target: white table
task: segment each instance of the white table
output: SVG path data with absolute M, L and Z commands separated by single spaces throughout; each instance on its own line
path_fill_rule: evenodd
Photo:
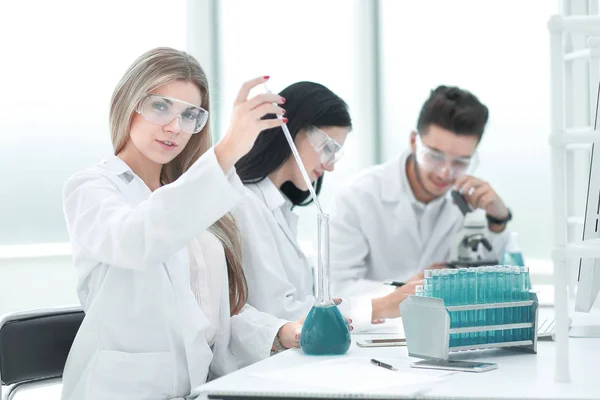
M 441 398 L 480 399 L 484 398 L 505 399 L 600 399 L 600 339 L 569 339 L 571 383 L 554 383 L 555 341 L 538 341 L 538 354 L 533 355 L 505 349 L 466 352 L 455 354 L 458 358 L 498 363 L 498 369 L 482 373 L 459 372 L 443 377 L 434 383 L 417 388 L 408 386 L 376 389 L 356 397 L 373 398 Z M 257 391 L 257 387 L 263 393 L 284 393 L 292 397 L 307 392 L 306 385 L 302 382 L 284 382 L 257 376 L 268 372 L 299 365 L 314 364 L 316 369 L 321 361 L 333 357 L 317 357 L 304 355 L 299 349 L 287 351 L 202 386 L 203 395 L 226 393 L 234 395 Z M 362 348 L 355 345 L 356 340 L 389 336 L 378 334 L 353 334 L 353 343 L 349 352 L 337 359 L 360 357 L 365 359 L 376 358 L 400 368 L 399 378 L 409 365 L 418 359 L 409 357 L 406 347 Z M 327 397 L 317 390 L 312 393 L 321 393 L 318 397 Z

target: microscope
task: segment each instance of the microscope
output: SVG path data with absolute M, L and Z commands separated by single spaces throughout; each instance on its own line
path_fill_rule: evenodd
M 453 190 L 451 193 L 452 198 L 465 217 L 462 229 L 456 234 L 451 251 L 451 261 L 448 265 L 455 268 L 462 267 L 474 267 L 492 265 L 498 265 L 498 260 L 490 242 L 487 236 L 488 229 L 485 214 L 482 210 L 472 210 L 462 195 L 457 191 Z

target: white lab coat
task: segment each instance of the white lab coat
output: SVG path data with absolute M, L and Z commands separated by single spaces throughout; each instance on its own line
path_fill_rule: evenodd
M 313 271 L 297 240 L 297 232 L 298 216 L 291 211 L 292 204 L 269 179 L 267 178 L 258 183 L 246 185 L 246 194 L 244 200 L 232 211 L 241 232 L 243 263 L 249 289 L 248 303 L 257 309 L 287 320 L 298 320 L 305 317 L 315 303 L 313 288 Z M 340 307 L 341 312 L 353 319 L 353 326 L 356 331 L 371 327 L 371 298 L 358 296 L 343 298 Z
M 211 350 L 204 336 L 208 321 L 193 294 L 190 285 L 189 255 L 186 246 L 192 238 L 197 237 L 240 201 L 243 186 L 235 173 L 223 174 L 212 148 L 175 182 L 151 192 L 123 161 L 115 156 L 72 177 L 65 186 L 63 201 L 68 230 L 73 250 L 73 259 L 78 278 L 78 294 L 86 315 L 68 356 L 63 378 L 63 399 L 167 399 L 190 394 L 192 389 L 201 385 L 210 377 L 219 376 L 268 356 L 276 333 L 283 322 L 246 306 L 241 314 L 229 318 L 228 289 L 222 291 L 219 332 Z
M 411 153 L 407 152 L 387 163 L 369 168 L 339 190 L 335 198 L 330 227 L 333 293 L 337 295 L 368 293 L 381 290 L 383 280 L 391 279 L 404 281 L 427 268 L 433 263 L 450 261 L 450 251 L 455 239 L 455 234 L 462 228 L 464 216 L 448 195 L 424 205 L 415 199 L 406 174 L 406 160 Z M 487 232 L 493 247 L 499 258 L 510 236 L 507 228 L 501 233 Z

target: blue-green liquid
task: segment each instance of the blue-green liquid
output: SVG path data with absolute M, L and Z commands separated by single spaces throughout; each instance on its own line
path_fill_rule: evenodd
M 522 252 L 505 252 L 502 257 L 502 265 L 520 266 L 524 266 L 524 260 Z
M 342 315 L 336 306 L 313 306 L 303 324 L 300 339 L 300 346 L 305 353 L 311 355 L 337 355 L 344 354 L 349 350 L 351 343 L 351 338 L 348 326 Z

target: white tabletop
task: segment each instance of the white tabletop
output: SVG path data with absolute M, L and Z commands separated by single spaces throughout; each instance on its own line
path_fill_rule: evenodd
M 569 339 L 571 383 L 554 383 L 555 341 L 538 341 L 538 354 L 528 354 L 506 349 L 495 349 L 454 353 L 452 359 L 461 359 L 494 362 L 498 364 L 498 369 L 482 373 L 457 372 L 440 377 L 434 381 L 415 386 L 390 386 L 383 388 L 371 388 L 365 393 L 354 392 L 350 394 L 356 397 L 373 398 L 446 398 L 477 399 L 485 398 L 504 399 L 600 399 L 600 339 Z M 326 374 L 309 385 L 298 376 L 298 381 L 283 381 L 265 376 L 295 366 L 311 364 L 317 369 L 328 359 L 352 362 L 363 358 L 366 365 L 370 358 L 376 358 L 399 368 L 398 375 L 400 383 L 402 376 L 411 376 L 421 371 L 409 367 L 410 363 L 419 360 L 408 356 L 406 347 L 362 348 L 355 345 L 356 340 L 390 336 L 383 334 L 353 334 L 353 344 L 347 355 L 334 357 L 318 357 L 305 355 L 298 349 L 287 351 L 207 384 L 202 387 L 203 394 L 222 394 L 239 395 L 243 394 L 304 396 L 335 397 L 344 391 L 342 387 L 337 390 L 327 389 Z M 320 382 L 325 385 L 319 390 Z M 424 373 L 433 372 L 425 369 Z

